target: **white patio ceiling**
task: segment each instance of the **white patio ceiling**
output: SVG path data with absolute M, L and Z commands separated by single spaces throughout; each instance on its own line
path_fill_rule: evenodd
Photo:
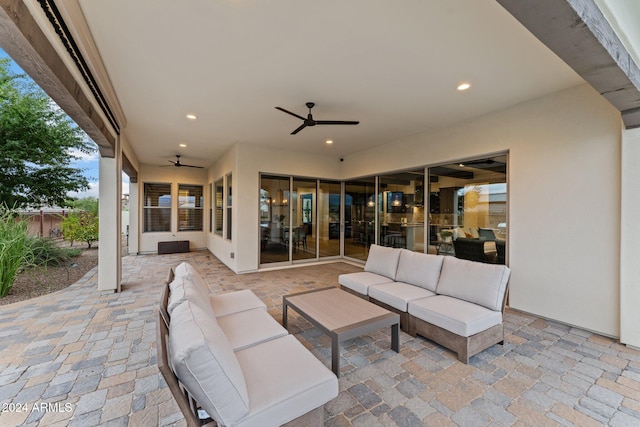
M 581 84 L 583 80 L 493 0 L 404 0 L 400 2 L 379 0 L 325 1 L 190 0 L 185 2 L 172 0 L 78 0 L 128 122 L 125 132 L 141 163 L 164 165 L 178 152 L 186 163 L 207 166 L 234 143 L 245 142 L 340 157 L 412 135 L 459 123 L 533 98 Z M 313 111 L 315 120 L 360 120 L 358 126 L 317 126 L 289 136 L 302 122 L 273 108 L 279 106 L 305 117 L 308 100 L 317 103 Z M 472 83 L 468 91 L 458 92 L 455 87 L 462 82 Z M 185 117 L 188 112 L 198 116 L 194 122 Z M 325 142 L 328 138 L 336 142 L 329 146 Z

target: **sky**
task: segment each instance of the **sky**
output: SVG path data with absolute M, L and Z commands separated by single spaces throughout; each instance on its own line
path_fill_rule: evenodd
M 83 175 L 88 179 L 90 188 L 82 192 L 72 192 L 68 193 L 69 196 L 77 198 L 93 197 L 98 198 L 99 192 L 99 154 L 97 150 L 91 154 L 82 153 L 78 151 L 71 153 L 79 159 L 71 162 L 71 166 L 82 170 Z M 0 49 L 0 58 L 9 58 L 11 62 L 10 68 L 13 73 L 18 74 L 26 74 L 11 58 L 1 47 Z M 123 173 L 123 179 L 122 190 L 123 194 L 129 194 L 129 178 Z

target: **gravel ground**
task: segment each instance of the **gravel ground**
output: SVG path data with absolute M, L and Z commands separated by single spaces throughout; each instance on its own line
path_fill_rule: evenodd
M 82 255 L 72 258 L 67 265 L 57 267 L 49 266 L 29 269 L 19 273 L 10 292 L 4 297 L 0 299 L 0 306 L 29 299 L 54 292 L 67 287 L 77 281 L 98 264 L 98 251 L 97 244 L 90 249 L 83 248 L 77 244 L 73 246 L 82 248 Z

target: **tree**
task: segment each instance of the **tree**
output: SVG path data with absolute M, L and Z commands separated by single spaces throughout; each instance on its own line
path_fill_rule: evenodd
M 99 235 L 99 219 L 98 215 L 99 209 L 99 201 L 95 198 L 90 197 L 68 202 L 75 210 L 63 219 L 61 226 L 64 239 L 68 241 L 73 245 L 73 241 L 81 241 L 87 243 L 89 250 L 93 242 L 98 241 Z
M 24 207 L 29 206 L 64 206 L 67 193 L 71 191 L 81 191 L 88 188 L 88 179 L 82 175 L 81 169 L 71 167 L 70 162 L 78 158 L 73 152 L 90 154 L 95 151 L 95 147 L 83 131 L 32 81 L 23 75 L 12 74 L 9 69 L 9 59 L 3 57 L 0 61 L 0 170 L 0 202 L 8 206 Z

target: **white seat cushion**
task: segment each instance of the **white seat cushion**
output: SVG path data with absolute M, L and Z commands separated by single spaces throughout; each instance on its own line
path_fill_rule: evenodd
M 364 295 L 368 295 L 368 288 L 373 285 L 392 282 L 388 277 L 366 271 L 362 272 L 343 274 L 339 275 L 338 282 L 342 285 L 352 290 Z
M 400 253 L 399 249 L 390 248 L 372 244 L 369 249 L 369 254 L 364 269 L 364 271 L 384 276 L 392 280 L 395 280 Z
M 436 290 L 443 262 L 444 256 L 427 254 L 402 249 L 400 254 L 396 276 L 395 280 L 401 282 L 412 284 L 436 292 Z
M 222 294 L 212 295 L 210 297 L 210 303 L 217 317 L 221 317 L 227 315 L 257 308 L 260 308 L 266 311 L 268 307 L 249 289 Z
M 502 323 L 502 315 L 501 311 L 494 311 L 482 306 L 447 296 L 438 295 L 432 297 L 415 300 L 408 303 L 408 310 L 409 314 L 437 326 L 464 337 L 469 337 L 485 330 L 491 327 Z
M 450 296 L 481 305 L 492 310 L 501 311 L 510 273 L 509 268 L 503 265 L 488 264 L 450 257 L 445 257 L 442 268 L 437 288 L 437 294 Z
M 205 310 L 191 301 L 186 300 L 174 309 L 170 323 L 169 346 L 170 359 L 177 376 L 189 392 L 209 415 L 221 425 L 231 425 L 249 412 L 249 397 L 242 369 L 230 344 L 212 313 Z
M 238 351 L 257 344 L 287 335 L 288 331 L 281 326 L 268 312 L 260 308 L 256 308 L 216 318 L 217 322 L 225 334 L 233 350 Z
M 370 286 L 368 290 L 370 297 L 389 305 L 401 311 L 406 312 L 408 302 L 414 300 L 437 295 L 435 293 L 421 287 L 401 282 L 391 282 L 383 284 Z
M 284 424 L 326 403 L 338 396 L 338 381 L 335 375 L 311 353 L 310 353 L 292 334 L 235 352 L 244 373 L 249 396 L 250 408 L 249 413 L 234 425 L 239 427 L 252 426 L 274 426 Z
M 201 285 L 194 283 L 191 275 L 185 275 L 181 276 L 176 276 L 173 281 L 169 285 L 170 291 L 167 309 L 170 317 L 176 307 L 186 300 L 190 300 L 201 306 L 201 308 L 208 307 L 213 312 L 210 304 L 206 304 L 209 298 L 209 293 Z

